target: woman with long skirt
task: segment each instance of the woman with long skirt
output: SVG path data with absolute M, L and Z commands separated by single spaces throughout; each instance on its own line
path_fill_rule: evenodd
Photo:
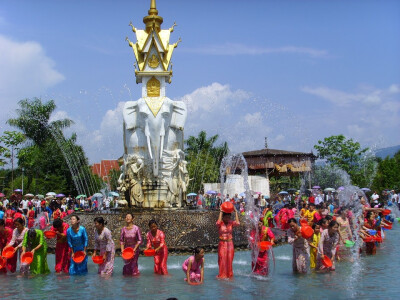
M 88 236 L 85 227 L 80 226 L 80 218 L 76 215 L 72 215 L 70 219 L 71 223 L 71 227 L 67 228 L 67 238 L 68 244 L 71 249 L 71 259 L 77 251 L 83 251 L 85 255 L 84 260 L 80 263 L 75 263 L 72 258 L 70 262 L 69 273 L 71 275 L 83 275 L 88 273 L 87 264 L 88 259 L 87 256 L 86 249 L 88 245 Z
M 121 249 L 121 253 L 126 248 L 130 247 L 134 249 L 134 256 L 129 260 L 124 260 L 123 275 L 136 276 L 140 274 L 138 267 L 138 262 L 139 252 L 138 248 L 142 242 L 141 232 L 138 226 L 134 225 L 133 220 L 133 216 L 130 212 L 125 216 L 126 226 L 121 229 L 120 241 Z
M 329 224 L 328 229 L 325 229 L 321 234 L 320 240 L 318 246 L 317 264 L 316 267 L 317 270 L 326 270 L 335 271 L 335 265 L 336 247 L 339 241 L 339 232 L 338 234 L 339 225 L 336 221 L 332 220 Z M 332 267 L 327 268 L 321 263 L 325 254 L 332 262 Z
M 265 249 L 263 250 L 258 247 L 257 243 L 260 242 L 269 241 L 274 245 L 275 237 L 272 231 L 269 227 L 263 226 L 263 218 L 261 217 L 258 223 L 258 238 L 256 238 L 256 230 L 253 230 L 251 234 L 252 248 L 252 267 L 253 273 L 260 275 L 267 276 L 269 273 L 269 249 Z M 255 257 L 257 253 L 257 258 Z
M 33 226 L 34 228 L 35 220 L 35 210 L 34 210 L 32 205 L 30 205 L 29 208 L 27 215 L 28 217 L 28 229 L 32 228 Z
M 24 225 L 25 223 L 23 219 L 22 218 L 18 218 L 14 221 L 14 225 L 15 229 L 14 229 L 12 234 L 12 238 L 8 245 L 14 247 L 14 254 L 12 258 L 7 259 L 7 269 L 12 273 L 16 272 L 17 262 L 22 252 L 22 245 L 25 234 L 28 230 Z M 20 272 L 23 273 L 27 272 L 29 269 L 28 265 L 26 265 L 20 264 Z
M 5 226 L 11 229 L 14 229 L 14 219 L 15 211 L 10 208 L 12 207 L 8 204 L 6 209 L 4 219 L 5 217 Z
M 5 223 L 4 219 L 0 219 L 0 257 L 3 250 L 10 242 L 12 238 L 12 234 L 13 232 L 9 227 L 5 227 Z M 5 266 L 0 269 L 0 273 L 7 273 L 7 269 Z
M 50 273 L 47 262 L 47 245 L 42 230 L 30 228 L 25 234 L 22 246 L 23 251 L 22 252 L 22 256 L 28 250 L 33 253 L 33 260 L 29 267 L 30 273 L 35 275 L 38 274 L 46 274 Z
M 53 225 L 51 229 L 53 231 L 57 234 L 57 238 L 55 252 L 55 273 L 59 273 L 63 272 L 67 274 L 69 273 L 70 261 L 71 251 L 67 241 L 67 231 L 70 226 L 66 223 L 61 220 L 63 219 L 56 219 L 53 221 Z
M 238 214 L 235 207 L 235 221 L 231 220 L 231 213 L 226 213 L 221 210 L 219 216 L 218 220 L 216 224 L 218 228 L 219 232 L 218 258 L 219 272 L 217 279 L 229 279 L 233 278 L 233 270 L 232 265 L 234 257 L 234 247 L 233 243 L 232 238 L 233 227 L 240 225 Z
M 298 273 L 307 273 L 310 263 L 310 249 L 308 241 L 302 237 L 301 231 L 301 227 L 297 223 L 296 219 L 292 218 L 288 222 L 290 227 L 287 232 L 288 239 L 288 243 L 293 246 L 293 257 L 292 264 L 293 272 Z
M 95 245 L 94 249 L 93 256 L 96 256 L 98 252 L 103 258 L 104 262 L 101 264 L 99 264 L 98 270 L 98 274 L 105 275 L 112 275 L 114 266 L 115 246 L 113 241 L 111 232 L 105 225 L 107 224 L 102 217 L 97 217 L 94 219 L 95 229 Z
M 154 270 L 155 274 L 164 275 L 168 275 L 167 266 L 168 253 L 168 249 L 165 240 L 165 236 L 162 231 L 158 229 L 158 223 L 154 220 L 150 220 L 149 225 L 150 231 L 146 234 L 147 239 L 147 243 L 146 250 L 152 248 L 156 251 L 154 258 Z

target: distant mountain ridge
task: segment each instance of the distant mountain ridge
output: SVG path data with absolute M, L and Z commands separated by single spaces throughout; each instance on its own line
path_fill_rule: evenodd
M 396 145 L 398 146 L 395 146 L 383 148 L 376 150 L 375 155 L 377 157 L 379 157 L 383 159 L 387 157 L 387 156 L 392 157 L 399 151 L 400 151 L 400 145 Z

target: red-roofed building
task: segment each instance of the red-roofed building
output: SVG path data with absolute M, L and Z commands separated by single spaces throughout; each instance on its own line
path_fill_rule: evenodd
M 109 183 L 109 175 L 111 170 L 116 169 L 114 170 L 119 170 L 120 168 L 118 161 L 119 160 L 103 160 L 99 163 L 97 163 L 93 164 L 92 168 L 92 173 L 99 176 L 103 181 Z

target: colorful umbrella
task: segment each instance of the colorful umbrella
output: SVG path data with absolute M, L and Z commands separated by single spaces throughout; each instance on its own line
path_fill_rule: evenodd
M 316 186 L 318 185 L 311 187 L 314 189 L 320 189 L 320 186 Z
M 4 197 L 6 196 L 2 193 L 0 193 L 0 197 Z
M 65 197 L 65 195 L 61 193 L 59 194 L 57 194 L 56 197 Z
M 20 189 L 15 189 L 14 192 L 22 192 L 22 190 Z
M 75 198 L 77 199 L 81 199 L 79 198 L 86 197 L 84 198 L 88 197 L 84 194 L 80 194 L 82 195 L 79 195 Z
M 210 190 L 205 193 L 209 194 L 217 194 L 217 192 L 212 190 Z
M 197 194 L 195 193 L 191 193 L 187 194 L 187 196 L 197 196 Z
M 109 191 L 108 196 L 112 196 L 119 197 L 119 194 L 115 192 L 110 192 Z

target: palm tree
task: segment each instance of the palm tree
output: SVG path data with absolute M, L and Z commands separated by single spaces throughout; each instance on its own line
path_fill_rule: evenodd
M 29 139 L 37 146 L 41 147 L 50 136 L 51 138 L 50 130 L 61 130 L 70 127 L 73 123 L 73 121 L 67 118 L 50 122 L 51 114 L 55 111 L 56 107 L 54 100 L 51 100 L 43 104 L 40 98 L 35 98 L 32 100 L 26 99 L 19 101 L 20 108 L 16 110 L 18 116 L 7 121 L 9 125 L 19 128 L 25 135 Z

